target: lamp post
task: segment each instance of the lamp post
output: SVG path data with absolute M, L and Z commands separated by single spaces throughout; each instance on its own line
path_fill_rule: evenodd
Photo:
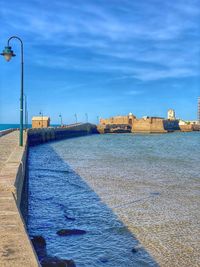
M 28 125 L 28 116 L 27 103 L 27 97 L 24 93 L 25 108 L 25 112 L 24 110 L 25 116 L 24 115 L 25 118 L 25 128 L 27 131 Z
M 77 114 L 75 112 L 74 117 L 75 115 L 75 121 L 77 125 Z
M 22 40 L 18 37 L 17 36 L 13 36 L 9 38 L 7 42 L 7 45 L 1 54 L 1 55 L 5 57 L 6 61 L 10 61 L 11 58 L 15 56 L 16 56 L 13 51 L 10 45 L 10 41 L 13 39 L 17 39 L 20 42 L 21 46 L 21 84 L 20 101 L 20 127 L 19 144 L 21 146 L 23 146 L 23 99 L 24 81 L 24 76 L 23 72 L 24 68 L 23 51 L 23 44 Z
M 88 115 L 89 114 L 85 113 L 86 123 L 88 122 Z
M 99 116 L 97 116 L 97 124 L 99 124 Z
M 61 128 L 63 124 L 62 121 L 62 115 L 61 114 L 59 115 L 61 122 Z
M 43 127 L 43 112 L 40 111 L 39 113 L 42 118 L 42 129 Z

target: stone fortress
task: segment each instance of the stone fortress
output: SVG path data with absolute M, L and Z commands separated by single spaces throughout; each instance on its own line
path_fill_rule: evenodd
M 145 116 L 141 118 L 137 118 L 131 113 L 130 113 L 126 116 L 116 116 L 106 119 L 100 119 L 100 124 L 98 125 L 98 129 L 100 133 L 118 133 L 122 132 L 145 133 L 164 133 L 176 131 L 190 131 L 194 130 L 193 124 L 179 124 L 180 120 L 176 119 L 175 115 L 175 111 L 173 109 L 169 109 L 167 115 L 167 119 L 160 117 L 153 117 Z

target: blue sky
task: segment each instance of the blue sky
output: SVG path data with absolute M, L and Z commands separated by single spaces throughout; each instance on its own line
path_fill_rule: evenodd
M 97 116 L 102 117 L 124 114 L 131 112 L 140 118 L 145 115 L 154 116 L 166 116 L 167 108 L 175 108 L 177 117 L 185 119 L 196 119 L 197 111 L 197 98 L 200 94 L 200 15 L 199 0 L 170 0 L 166 1 L 156 0 L 72 0 L 58 0 L 54 1 L 40 0 L 14 0 L 9 1 L 1 0 L 0 5 L 0 49 L 3 49 L 9 36 L 17 35 L 23 39 L 25 52 L 25 92 L 28 98 L 29 119 L 41 111 L 46 115 L 50 115 L 52 123 L 59 123 L 59 113 L 62 114 L 64 123 L 72 123 L 75 119 L 73 114 L 77 113 L 79 121 L 85 121 L 85 113 L 88 113 L 89 121 L 96 122 Z M 20 56 L 19 44 L 14 39 L 11 45 L 17 56 L 8 63 L 1 56 L 0 61 L 0 123 L 17 123 L 19 119 Z

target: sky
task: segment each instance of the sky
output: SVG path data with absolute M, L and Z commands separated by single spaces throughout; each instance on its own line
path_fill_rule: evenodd
M 87 113 L 90 122 L 96 123 L 98 118 L 104 118 L 117 115 L 125 115 L 131 112 L 139 118 L 143 116 L 157 116 L 166 117 L 168 108 L 175 109 L 176 117 L 188 120 L 193 120 L 197 118 L 197 99 L 200 93 L 200 0 L 108 0 L 47 0 L 0 0 L 0 50 L 4 49 L 10 36 L 17 35 L 24 41 L 24 88 L 28 101 L 29 123 L 32 117 L 41 113 L 51 117 L 51 123 L 55 124 L 60 122 L 59 114 L 62 115 L 64 124 L 73 123 L 77 113 L 78 121 L 85 122 Z M 8 63 L 0 56 L 0 123 L 17 123 L 19 119 L 20 73 L 20 43 L 13 39 L 10 44 L 17 56 Z

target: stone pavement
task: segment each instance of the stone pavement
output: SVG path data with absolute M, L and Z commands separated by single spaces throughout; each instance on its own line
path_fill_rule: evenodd
M 23 168 L 21 167 L 22 159 L 26 151 L 24 147 L 18 147 L 19 135 L 19 131 L 15 131 L 1 137 L 0 138 L 0 267 L 34 267 L 39 265 L 28 236 L 19 210 L 17 206 L 17 194 L 18 188 L 15 187 L 21 187 L 23 179 L 19 179 L 23 174 Z M 18 181 L 16 184 L 16 177 L 18 177 Z M 24 136 L 25 142 L 26 144 L 26 136 Z
M 2 169 L 6 162 L 9 158 L 9 157 L 13 152 L 16 148 L 18 144 L 18 141 L 19 131 L 15 131 L 11 133 L 0 137 L 0 173 Z

